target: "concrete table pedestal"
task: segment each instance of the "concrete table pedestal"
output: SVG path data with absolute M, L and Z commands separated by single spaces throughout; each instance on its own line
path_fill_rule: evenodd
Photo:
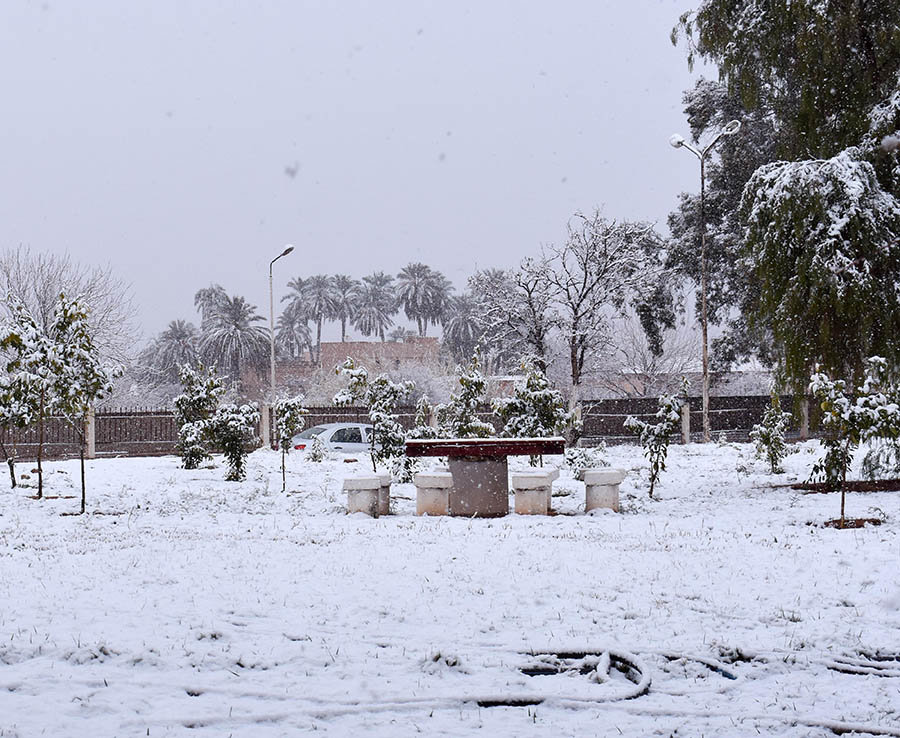
M 507 515 L 509 511 L 508 465 L 506 457 L 489 458 L 460 456 L 448 458 L 448 463 L 453 482 L 453 487 L 449 497 L 449 512 L 450 516 L 473 517 L 498 517 Z
M 433 472 L 429 473 L 419 473 L 414 476 L 414 483 L 417 489 L 416 502 L 416 515 L 447 515 L 449 511 L 449 496 L 453 486 L 453 478 L 449 472 Z
M 372 517 L 379 517 L 379 497 L 382 484 L 381 478 L 377 475 L 362 475 L 344 478 L 343 488 L 347 493 L 347 507 L 348 513 L 362 512 Z
M 626 474 L 624 470 L 605 468 L 593 468 L 585 471 L 584 476 L 586 493 L 585 504 L 586 512 L 598 508 L 607 508 L 619 512 L 619 486 Z

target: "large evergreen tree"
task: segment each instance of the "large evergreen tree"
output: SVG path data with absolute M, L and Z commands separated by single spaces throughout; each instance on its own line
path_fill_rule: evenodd
M 803 390 L 816 364 L 838 376 L 860 380 L 865 358 L 876 353 L 890 359 L 895 366 L 900 358 L 900 201 L 880 188 L 873 165 L 861 160 L 857 149 L 849 149 L 828 160 L 775 163 L 760 168 L 748 182 L 741 212 L 748 225 L 745 262 L 757 296 L 754 320 L 766 323 L 771 329 L 782 360 L 783 372 L 794 388 Z
M 707 138 L 733 117 L 743 121 L 741 133 L 723 142 L 708 169 L 707 225 L 710 273 L 709 306 L 711 320 L 727 326 L 725 336 L 713 344 L 714 358 L 725 364 L 753 354 L 767 361 L 783 363 L 792 377 L 800 382 L 799 352 L 807 352 L 801 363 L 808 365 L 829 354 L 828 337 L 851 332 L 853 308 L 840 303 L 849 292 L 834 286 L 848 279 L 845 273 L 832 280 L 830 297 L 814 289 L 818 308 L 831 313 L 820 341 L 812 341 L 809 304 L 803 307 L 789 299 L 778 300 L 780 313 L 775 315 L 772 290 L 788 258 L 795 269 L 818 267 L 828 228 L 841 223 L 842 252 L 865 259 L 869 246 L 857 241 L 865 233 L 879 243 L 891 243 L 892 231 L 889 213 L 855 213 L 854 203 L 882 207 L 888 202 L 877 193 L 879 188 L 895 196 L 900 194 L 898 151 L 891 136 L 900 128 L 900 4 L 885 0 L 821 2 L 817 0 L 703 0 L 696 11 L 683 15 L 673 33 L 673 41 L 686 40 L 690 64 L 699 57 L 718 66 L 720 83 L 702 81 L 684 97 L 694 140 Z M 696 278 L 699 236 L 698 197 L 685 195 L 670 221 L 674 244 L 670 252 L 671 264 Z M 861 187 L 860 198 L 823 189 L 840 168 Z M 798 276 L 793 293 L 824 286 L 822 270 Z M 759 262 L 760 255 L 777 253 L 780 245 L 771 239 L 791 235 L 793 247 L 770 262 Z M 785 334 L 788 308 L 793 304 L 804 330 Z M 798 239 L 788 230 L 789 221 L 807 235 L 808 254 L 797 254 Z M 764 229 L 758 216 L 777 213 L 778 224 Z M 861 367 L 862 354 L 843 362 L 839 370 Z M 877 266 L 868 263 L 862 270 L 886 268 L 893 258 L 885 254 Z M 862 166 L 863 160 L 874 166 L 874 180 Z M 814 189 L 806 192 L 798 186 L 799 178 Z M 847 349 L 863 349 L 858 340 Z M 750 179 L 765 164 L 759 178 Z

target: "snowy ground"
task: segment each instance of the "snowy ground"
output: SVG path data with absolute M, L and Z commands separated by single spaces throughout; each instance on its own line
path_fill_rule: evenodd
M 0 736 L 277 736 L 319 731 L 336 735 L 550 735 L 819 736 L 848 723 L 900 736 L 900 492 L 849 495 L 848 516 L 886 516 L 882 526 L 842 532 L 815 525 L 839 513 L 837 495 L 802 495 L 779 485 L 806 476 L 819 450 L 810 442 L 787 460 L 788 474 L 770 477 L 746 445 L 673 447 L 658 501 L 647 500 L 646 465 L 635 447 L 612 447 L 606 454 L 612 465 L 627 469 L 621 514 L 584 515 L 584 488 L 565 471 L 554 487 L 556 516 L 477 520 L 414 517 L 414 487 L 395 484 L 395 516 L 374 520 L 344 513 L 341 476 L 365 466 L 334 460 L 316 466 L 295 455 L 289 461 L 288 494 L 281 494 L 277 454 L 263 450 L 252 455 L 246 483 L 225 483 L 221 465 L 194 471 L 179 470 L 176 457 L 102 460 L 88 463 L 89 516 L 65 518 L 58 513 L 77 509 L 77 499 L 29 500 L 29 488 L 0 492 Z M 76 495 L 78 462 L 49 463 L 48 493 Z M 558 663 L 548 654 L 574 651 L 561 674 L 529 676 L 520 669 Z M 617 653 L 631 660 L 643 674 L 615 669 Z M 514 699 L 537 704 L 484 707 Z

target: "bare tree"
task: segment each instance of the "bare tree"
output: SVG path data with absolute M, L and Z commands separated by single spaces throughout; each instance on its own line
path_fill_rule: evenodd
M 597 210 L 591 217 L 577 213 L 568 225 L 568 235 L 564 245 L 544 247 L 541 259 L 522 264 L 531 280 L 547 285 L 557 324 L 566 344 L 572 388 L 570 402 L 573 406 L 579 401 L 582 378 L 589 361 L 594 361 L 609 349 L 611 340 L 610 319 L 632 302 L 638 301 L 642 292 L 656 282 L 661 272 L 662 240 L 650 224 L 608 221 Z
M 486 356 L 486 365 L 495 372 L 512 362 L 518 362 L 523 355 L 532 355 L 542 370 L 546 370 L 548 360 L 549 338 L 555 322 L 550 284 L 531 259 L 526 259 L 518 269 L 508 271 L 493 269 L 476 272 L 469 280 L 469 286 L 477 305 L 476 318 L 482 334 L 481 340 Z
M 136 311 L 131 292 L 131 286 L 115 275 L 110 267 L 90 266 L 79 264 L 66 255 L 33 252 L 27 247 L 20 247 L 0 253 L 0 283 L 5 292 L 22 301 L 43 330 L 48 330 L 52 321 L 55 307 L 62 293 L 69 299 L 76 299 L 87 310 L 89 327 L 101 357 L 110 362 L 124 364 L 132 360 L 139 332 L 136 325 Z
M 700 370 L 700 334 L 691 327 L 683 324 L 663 332 L 661 350 L 656 353 L 632 310 L 623 319 L 617 322 L 612 349 L 608 359 L 597 373 L 598 382 L 612 394 L 627 397 L 651 397 L 677 392 L 683 376 Z

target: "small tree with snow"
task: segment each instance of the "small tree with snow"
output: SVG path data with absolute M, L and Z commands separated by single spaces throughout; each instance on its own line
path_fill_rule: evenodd
M 302 395 L 277 401 L 274 405 L 273 412 L 275 419 L 276 436 L 281 454 L 282 486 L 282 492 L 285 492 L 286 484 L 285 456 L 290 450 L 293 436 L 304 429 L 306 422 L 306 416 L 310 413 L 304 406 L 304 399 Z
M 239 405 L 232 403 L 226 403 L 217 408 L 212 417 L 201 422 L 205 433 L 223 452 L 229 470 L 225 477 L 225 481 L 243 481 L 246 477 L 246 459 L 248 454 L 247 447 L 256 443 L 255 428 L 260 416 L 256 403 Z
M 328 450 L 320 436 L 317 435 L 312 438 L 306 453 L 306 460 L 310 462 L 319 463 L 325 460 L 328 456 Z
M 21 381 L 9 375 L 0 375 L 0 450 L 6 459 L 9 468 L 11 487 L 15 488 L 17 484 L 15 473 L 15 461 L 16 457 L 15 442 L 13 441 L 12 454 L 7 450 L 6 446 L 2 441 L 2 431 L 25 428 L 32 423 L 33 409 L 28 403 L 29 393 L 23 387 Z
M 415 407 L 414 426 L 407 434 L 407 438 L 414 439 L 434 439 L 440 436 L 439 429 L 430 423 L 434 413 L 434 408 L 431 404 L 427 396 L 423 395 L 417 402 Z
M 490 437 L 496 433 L 492 425 L 479 419 L 478 408 L 485 403 L 486 381 L 480 370 L 480 360 L 477 351 L 468 364 L 457 366 L 457 379 L 460 389 L 455 393 L 451 393 L 450 402 L 438 406 L 435 410 L 441 434 L 448 437 L 464 438 Z
M 335 405 L 345 406 L 358 402 L 369 408 L 369 420 L 373 428 L 370 448 L 373 470 L 377 470 L 378 462 L 387 466 L 399 481 L 410 481 L 416 464 L 405 456 L 406 433 L 398 421 L 396 410 L 401 401 L 415 389 L 411 381 L 396 383 L 383 374 L 371 380 L 367 370 L 349 358 L 335 369 L 337 373 L 349 377 L 349 386 L 334 396 Z
M 3 327 L 0 336 L 0 347 L 6 354 L 6 372 L 9 383 L 8 414 L 20 421 L 36 422 L 38 426 L 37 468 L 38 484 L 37 498 L 41 499 L 43 495 L 43 483 L 42 464 L 45 420 L 50 415 L 55 379 L 63 369 L 57 346 L 47 333 L 38 323 L 23 302 L 8 294 L 6 303 L 11 317 Z
M 658 402 L 658 409 L 656 415 L 657 423 L 651 424 L 629 416 L 624 423 L 624 427 L 639 435 L 639 441 L 650 464 L 650 479 L 649 495 L 652 499 L 654 489 L 662 472 L 666 470 L 666 458 L 671 435 L 676 431 L 680 423 L 683 399 L 679 395 L 670 394 L 660 396 Z M 683 395 L 687 395 L 687 382 L 683 380 Z
M 80 514 L 85 513 L 86 499 L 85 470 L 84 462 L 86 438 L 85 427 L 87 413 L 95 402 L 110 394 L 113 380 L 122 373 L 121 367 L 106 367 L 101 360 L 88 323 L 88 316 L 77 300 L 70 301 L 60 294 L 49 330 L 51 339 L 55 342 L 59 361 L 59 371 L 53 384 L 50 407 L 51 411 L 62 415 L 76 430 L 80 443 L 81 495 Z
M 609 463 L 603 458 L 603 454 L 606 450 L 606 445 L 602 443 L 597 447 L 574 447 L 566 448 L 564 454 L 565 463 L 571 470 L 574 477 L 580 481 L 584 481 L 585 471 L 592 468 L 609 466 Z
M 770 405 L 763 415 L 762 422 L 753 426 L 749 435 L 751 440 L 755 445 L 757 455 L 768 462 L 771 474 L 782 473 L 781 462 L 788 454 L 788 449 L 785 440 L 785 434 L 791 419 L 791 414 L 781 410 L 780 399 L 777 394 L 773 392 Z
M 174 399 L 176 422 L 179 429 L 179 438 L 176 448 L 181 457 L 184 469 L 196 469 L 203 460 L 211 458 L 206 442 L 205 422 L 215 413 L 220 398 L 225 392 L 214 369 L 200 365 L 196 369 L 188 366 L 182 366 L 179 371 L 183 392 Z
M 814 465 L 811 478 L 823 481 L 833 488 L 841 490 L 841 511 L 839 526 L 844 528 L 845 512 L 845 482 L 856 450 L 862 442 L 876 443 L 867 460 L 870 467 L 878 461 L 870 455 L 878 451 L 878 443 L 896 443 L 900 436 L 900 388 L 889 382 L 887 360 L 878 356 L 867 359 L 864 382 L 854 394 L 843 380 L 832 380 L 825 372 L 817 372 L 811 377 L 810 390 L 823 408 L 822 426 L 827 434 L 820 441 L 826 452 L 824 457 Z
M 525 381 L 516 385 L 514 398 L 497 398 L 492 403 L 492 409 L 504 425 L 499 435 L 506 437 L 521 438 L 540 438 L 560 436 L 575 423 L 574 413 L 566 411 L 562 394 L 551 387 L 546 375 L 536 362 L 525 360 L 522 365 L 525 372 Z M 538 464 L 538 457 L 532 456 L 530 462 L 533 467 Z

